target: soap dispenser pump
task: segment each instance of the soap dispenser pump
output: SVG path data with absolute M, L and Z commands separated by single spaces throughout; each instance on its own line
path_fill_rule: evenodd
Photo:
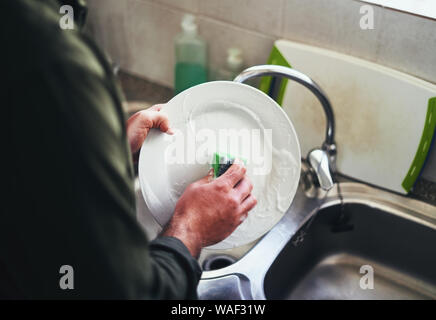
M 198 34 L 198 26 L 195 21 L 195 17 L 190 14 L 186 14 L 183 18 L 181 23 L 182 31 L 175 39 L 175 58 L 176 62 L 175 67 L 174 84 L 175 94 L 196 85 L 207 81 L 207 47 L 206 43 Z

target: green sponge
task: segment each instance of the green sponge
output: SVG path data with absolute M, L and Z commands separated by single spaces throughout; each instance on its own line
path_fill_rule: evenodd
M 212 166 L 214 173 L 214 178 L 216 178 L 220 176 L 225 173 L 232 164 L 233 164 L 236 157 L 229 154 L 226 154 L 215 152 L 213 156 Z M 246 160 L 239 157 L 236 158 L 241 159 L 246 165 Z

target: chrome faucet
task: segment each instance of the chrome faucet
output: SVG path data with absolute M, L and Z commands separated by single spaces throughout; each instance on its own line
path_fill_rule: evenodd
M 308 76 L 296 70 L 287 67 L 275 65 L 261 65 L 244 69 L 233 81 L 242 83 L 251 78 L 265 76 L 273 76 L 284 77 L 297 82 L 309 89 L 318 99 L 323 107 L 327 122 L 325 140 L 320 148 L 313 149 L 308 153 L 307 160 L 316 177 L 321 188 L 326 191 L 331 189 L 334 185 L 332 175 L 335 169 L 336 147 L 334 140 L 335 127 L 334 118 L 334 114 L 329 100 L 327 96 L 319 86 Z

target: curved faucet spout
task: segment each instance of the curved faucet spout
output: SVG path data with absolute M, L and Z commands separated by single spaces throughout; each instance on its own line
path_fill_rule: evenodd
M 330 149 L 330 146 L 334 145 L 335 126 L 333 109 L 327 96 L 322 89 L 318 86 L 316 82 L 306 75 L 294 69 L 282 66 L 274 65 L 260 65 L 258 66 L 250 67 L 241 72 L 233 81 L 242 83 L 251 78 L 265 76 L 275 76 L 284 77 L 295 81 L 306 87 L 308 89 L 318 98 L 324 110 L 327 121 L 327 126 L 325 140 L 322 148 Z
M 327 121 L 327 125 L 324 144 L 323 142 L 321 149 L 315 149 L 309 152 L 307 158 L 312 169 L 317 178 L 320 187 L 325 190 L 330 190 L 334 185 L 331 172 L 335 170 L 336 146 L 334 140 L 335 129 L 334 114 L 329 99 L 322 89 L 308 76 L 294 69 L 282 66 L 274 65 L 259 65 L 243 70 L 233 81 L 242 83 L 251 78 L 263 76 L 275 76 L 284 77 L 297 82 L 309 89 L 319 100 L 324 110 Z

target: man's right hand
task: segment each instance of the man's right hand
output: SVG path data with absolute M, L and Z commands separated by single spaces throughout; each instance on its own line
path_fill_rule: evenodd
M 180 239 L 186 246 L 195 258 L 199 255 L 201 248 L 217 243 L 229 236 L 242 222 L 246 218 L 248 213 L 258 202 L 251 193 L 253 187 L 252 184 L 246 175 L 246 167 L 239 161 L 233 164 L 224 174 L 213 180 L 211 174 L 188 186 L 177 203 L 174 215 L 163 233 L 164 236 L 171 236 Z

